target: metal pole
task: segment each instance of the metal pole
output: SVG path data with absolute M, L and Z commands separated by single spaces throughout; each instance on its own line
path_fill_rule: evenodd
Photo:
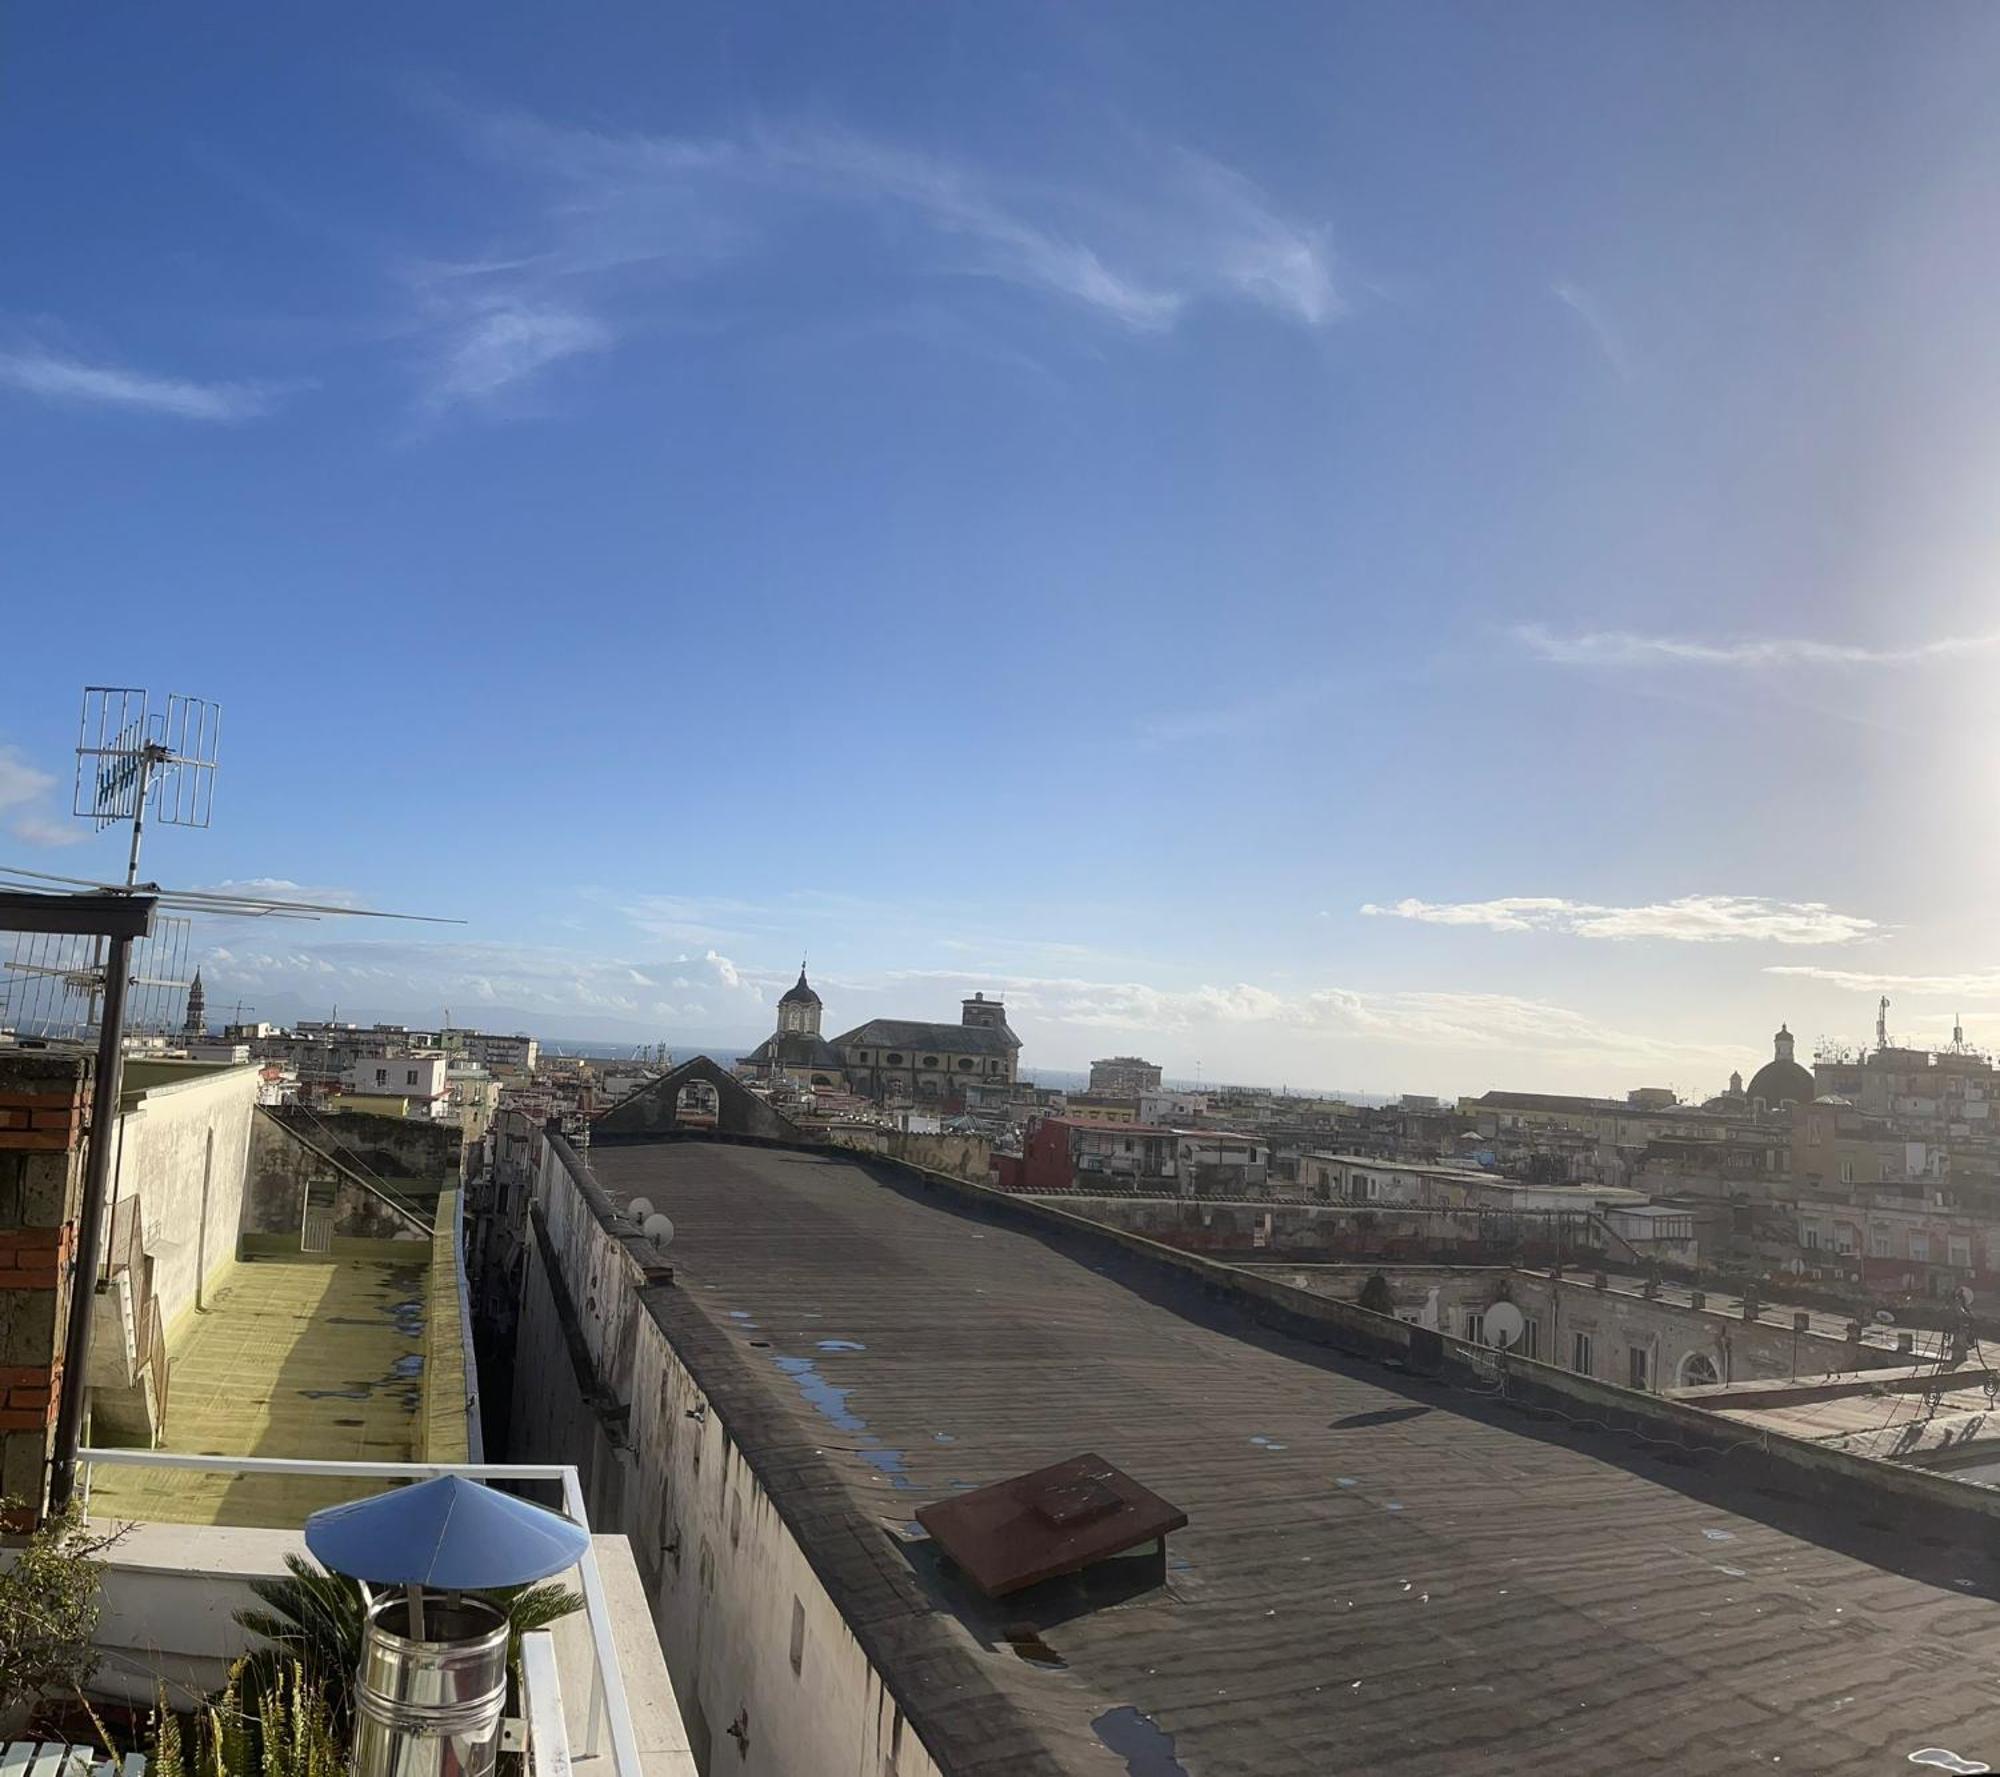
M 71 1269 L 71 1291 L 49 1492 L 50 1512 L 61 1512 L 68 1507 L 73 1493 L 81 1435 L 95 1288 L 95 1262 L 103 1234 L 110 1159 L 116 1131 L 122 1071 L 122 1040 L 131 939 L 120 935 L 109 939 L 104 1008 L 95 1073 L 85 1184 Z

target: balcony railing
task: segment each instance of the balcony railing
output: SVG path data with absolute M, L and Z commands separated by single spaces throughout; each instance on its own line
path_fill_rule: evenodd
M 471 1480 L 558 1483 L 565 1515 L 587 1532 L 588 1517 L 576 1468 L 564 1464 L 425 1464 L 192 1455 L 172 1452 L 86 1447 L 79 1452 L 86 1510 L 93 1473 L 98 1465 L 153 1469 L 177 1469 L 242 1476 L 259 1474 L 374 1479 L 389 1482 L 457 1475 Z M 587 1542 L 577 1568 L 592 1652 L 591 1693 L 581 1751 L 584 1758 L 598 1757 L 607 1734 L 616 1777 L 645 1777 L 628 1698 L 616 1652 L 609 1606 L 593 1546 Z M 564 1777 L 570 1767 L 551 1637 L 544 1636 L 523 1637 L 523 1682 L 531 1767 L 534 1777 Z

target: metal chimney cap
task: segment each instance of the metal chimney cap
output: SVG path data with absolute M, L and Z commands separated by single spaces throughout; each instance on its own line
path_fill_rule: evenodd
M 418 1585 L 443 1590 L 471 1590 L 527 1584 L 576 1564 L 588 1546 L 588 1532 L 557 1513 L 458 1476 L 447 1475 L 311 1514 L 303 1530 L 308 1549 L 329 1570 L 377 1584 Z

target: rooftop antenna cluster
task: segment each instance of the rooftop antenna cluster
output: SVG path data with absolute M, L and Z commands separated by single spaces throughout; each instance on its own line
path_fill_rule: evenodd
M 39 1034 L 80 1036 L 95 1026 L 97 1048 L 85 1182 L 76 1235 L 63 1375 L 49 1476 L 50 1508 L 64 1509 L 75 1487 L 95 1298 L 88 1280 L 103 1248 L 111 1137 L 116 1127 L 128 1017 L 172 1029 L 194 978 L 187 975 L 188 918 L 157 919 L 157 909 L 247 917 L 318 918 L 327 915 L 462 922 L 202 889 L 166 890 L 138 878 L 145 822 L 206 828 L 212 818 L 221 711 L 208 700 L 171 694 L 157 703 L 139 688 L 90 686 L 83 693 L 72 813 L 101 831 L 130 822 L 131 833 L 122 883 L 66 876 L 0 864 L 0 929 L 16 933 L 15 953 L 3 977 L 15 1018 L 45 1026 Z M 128 1013 L 128 989 L 137 989 L 136 1016 Z

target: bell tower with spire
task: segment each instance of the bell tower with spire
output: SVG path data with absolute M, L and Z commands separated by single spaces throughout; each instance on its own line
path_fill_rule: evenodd
M 201 1038 L 206 1036 L 205 1001 L 205 988 L 198 968 L 189 989 L 183 1034 L 190 1037 Z
M 796 1033 L 817 1037 L 821 1035 L 822 1002 L 807 980 L 805 964 L 802 959 L 800 976 L 796 984 L 781 997 L 778 1006 L 778 1033 L 782 1035 Z

